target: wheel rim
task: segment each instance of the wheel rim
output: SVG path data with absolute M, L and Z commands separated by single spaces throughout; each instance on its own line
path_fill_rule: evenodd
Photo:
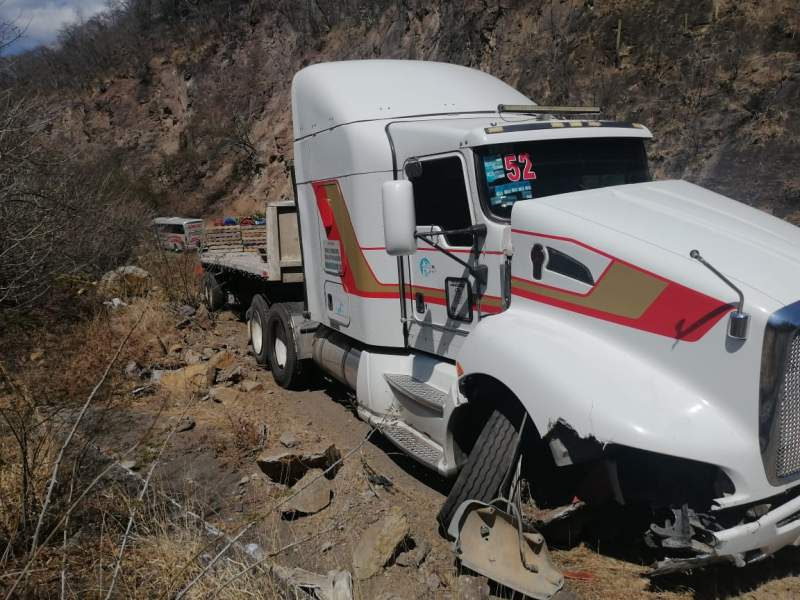
M 258 355 L 261 353 L 263 345 L 263 336 L 262 327 L 258 315 L 255 315 L 250 322 L 250 331 L 254 352 Z
M 276 328 L 274 343 L 274 355 L 277 365 L 282 369 L 286 367 L 287 351 L 287 347 L 285 342 L 280 335 L 283 331 L 281 327 Z

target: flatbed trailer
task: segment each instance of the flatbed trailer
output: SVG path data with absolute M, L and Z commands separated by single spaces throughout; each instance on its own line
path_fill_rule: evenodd
M 207 227 L 200 253 L 200 260 L 205 272 L 204 287 L 204 296 L 208 305 L 216 310 L 229 301 L 228 294 L 232 295 L 235 303 L 247 309 L 254 293 L 270 290 L 270 295 L 284 300 L 288 297 L 300 301 L 302 297 L 303 272 L 296 203 L 292 200 L 282 200 L 267 203 L 265 207 L 265 223 L 261 225 L 231 225 Z M 295 284 L 280 289 L 275 284 Z

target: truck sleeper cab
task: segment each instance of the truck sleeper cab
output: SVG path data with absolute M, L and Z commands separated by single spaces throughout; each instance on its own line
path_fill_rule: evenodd
M 445 475 L 459 474 L 439 517 L 446 528 L 463 501 L 494 499 L 520 454 L 533 496 L 539 506 L 559 506 L 573 498 L 647 505 L 653 515 L 647 538 L 667 556 L 655 572 L 690 568 L 722 560 L 743 566 L 800 539 L 800 429 L 798 388 L 800 312 L 800 234 L 794 226 L 685 181 L 651 181 L 644 144 L 652 135 L 640 124 L 543 114 L 530 99 L 484 72 L 438 63 L 375 60 L 319 64 L 298 71 L 292 85 L 296 203 L 304 273 L 302 292 L 285 293 L 276 287 L 254 294 L 248 314 L 254 352 L 286 387 L 298 385 L 310 362 L 356 391 L 359 415 L 419 462 Z

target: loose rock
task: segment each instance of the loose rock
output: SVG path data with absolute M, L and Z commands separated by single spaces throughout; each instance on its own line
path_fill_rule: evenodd
M 320 446 L 303 452 L 281 448 L 275 448 L 262 452 L 257 459 L 257 463 L 261 470 L 273 481 L 293 485 L 302 478 L 309 469 L 328 469 L 341 458 L 341 453 L 333 444 L 326 446 Z
M 431 546 L 427 541 L 423 540 L 418 542 L 415 539 L 415 547 L 407 551 L 400 554 L 397 558 L 395 562 L 397 565 L 405 567 L 419 567 L 424 562 L 431 550 Z
M 283 506 L 282 511 L 285 516 L 294 516 L 314 514 L 321 511 L 330 504 L 333 493 L 330 481 L 325 478 L 321 469 L 310 469 L 291 489 L 292 493 L 298 493 Z
M 120 461 L 119 465 L 123 468 L 129 470 L 136 470 L 137 466 L 137 464 L 135 460 L 123 460 L 125 461 Z
M 224 350 L 215 354 L 209 359 L 208 364 L 220 370 L 231 368 L 236 364 L 236 358 L 232 353 L 226 350 Z
M 178 314 L 184 317 L 190 317 L 194 316 L 196 312 L 195 308 L 189 305 L 183 305 L 178 308 Z
M 178 343 L 171 345 L 168 352 L 170 354 L 179 354 L 184 349 L 184 345 L 181 343 Z
M 218 403 L 227 404 L 236 402 L 241 394 L 238 390 L 230 387 L 220 386 L 216 386 L 211 389 L 210 392 L 211 399 Z
M 244 373 L 241 366 L 236 365 L 218 371 L 216 379 L 217 383 L 229 382 L 233 383 L 237 383 L 244 379 Z
M 181 432 L 188 431 L 194 428 L 196 424 L 194 420 L 190 418 L 184 417 L 179 423 L 176 428 L 176 432 Z
M 43 359 L 44 355 L 44 351 L 40 350 L 39 350 L 32 352 L 30 355 L 30 360 L 33 362 L 37 362 Z
M 466 575 L 460 575 L 456 581 L 456 587 L 457 597 L 461 600 L 489 600 L 490 596 L 490 589 L 488 581 L 485 577 L 478 577 Z
M 433 591 L 437 590 L 441 585 L 441 580 L 438 575 L 434 573 L 430 573 L 425 579 L 425 583 L 428 588 Z
M 299 440 L 297 436 L 293 433 L 288 431 L 281 434 L 279 441 L 284 447 L 291 448 L 295 447 L 299 444 Z
M 206 330 L 210 329 L 214 325 L 209 315 L 207 308 L 202 304 L 197 310 L 194 316 L 195 323 L 201 328 Z
M 372 525 L 364 532 L 353 554 L 353 567 L 355 577 L 360 580 L 367 579 L 377 574 L 390 560 L 395 553 L 398 547 L 409 534 L 409 522 L 407 516 L 396 506 L 391 508 L 383 519 Z
M 240 389 L 244 392 L 248 393 L 250 392 L 263 390 L 263 383 L 251 380 L 245 380 L 240 383 Z
M 215 375 L 215 369 L 207 364 L 196 364 L 172 371 L 166 371 L 162 373 L 158 383 L 167 390 L 173 393 L 188 393 L 205 390 L 213 383 Z
M 183 358 L 184 362 L 188 365 L 198 364 L 198 363 L 202 362 L 202 357 L 199 353 L 192 349 L 188 349 L 185 353 Z

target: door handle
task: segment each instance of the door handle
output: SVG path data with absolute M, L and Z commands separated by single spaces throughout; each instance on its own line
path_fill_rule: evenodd
M 536 243 L 531 250 L 531 256 L 533 271 L 533 278 L 539 281 L 542 277 L 542 271 L 547 258 L 547 254 L 543 245 Z
M 426 310 L 426 306 L 423 293 L 417 292 L 415 295 L 415 308 L 416 312 L 420 313 L 424 313 Z

